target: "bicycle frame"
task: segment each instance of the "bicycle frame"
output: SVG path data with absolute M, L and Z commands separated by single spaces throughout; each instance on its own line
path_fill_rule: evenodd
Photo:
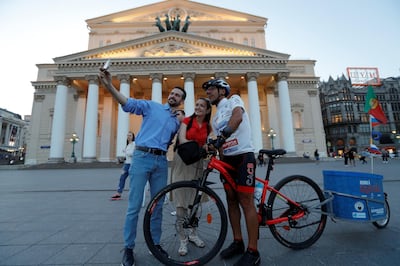
M 269 157 L 266 176 L 264 180 L 260 178 L 256 177 L 256 180 L 263 183 L 263 190 L 260 201 L 263 204 L 259 204 L 257 207 L 258 220 L 260 225 L 268 225 L 277 224 L 288 221 L 289 219 L 296 220 L 302 218 L 305 214 L 304 209 L 301 204 L 297 203 L 278 191 L 273 187 L 269 185 L 269 181 L 270 173 L 273 169 L 273 158 Z M 267 195 L 267 191 L 274 192 L 280 197 L 287 201 L 288 204 L 298 207 L 300 211 L 297 214 L 290 217 L 283 217 L 271 220 L 265 221 L 263 215 L 263 209 L 265 205 L 264 203 L 266 199 Z M 206 178 L 211 171 L 215 169 L 220 172 L 224 179 L 229 185 L 232 189 L 237 190 L 237 186 L 233 179 L 227 170 L 236 170 L 232 166 L 216 158 L 215 153 L 211 157 L 203 176 L 203 180 L 201 185 L 205 185 Z

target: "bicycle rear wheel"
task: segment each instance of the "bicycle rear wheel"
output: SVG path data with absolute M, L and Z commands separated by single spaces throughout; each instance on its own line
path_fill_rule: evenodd
M 145 211 L 143 228 L 145 240 L 149 249 L 156 258 L 165 265 L 204 265 L 214 257 L 220 250 L 224 242 L 227 232 L 227 217 L 225 208 L 223 203 L 217 194 L 208 187 L 199 187 L 197 181 L 181 181 L 169 185 L 159 192 L 150 202 Z M 188 252 L 185 256 L 181 256 L 178 252 L 182 237 L 182 231 L 186 237 L 194 230 L 204 243 L 205 247 L 198 247 L 189 241 L 188 246 Z M 162 253 L 155 247 L 157 239 L 153 239 L 152 230 L 160 205 L 162 208 L 161 228 L 162 232 L 159 244 L 168 253 L 168 257 Z M 181 209 L 177 211 L 178 197 L 179 193 L 184 193 L 186 199 L 189 204 L 184 216 L 176 214 L 182 214 Z M 199 203 L 195 205 L 195 195 L 199 195 Z
M 373 225 L 379 229 L 381 229 L 385 228 L 388 224 L 390 220 L 390 209 L 389 204 L 386 193 L 385 194 L 385 203 L 386 215 L 384 219 L 376 221 L 373 222 Z
M 300 204 L 305 208 L 305 215 L 299 219 L 289 219 L 288 221 L 273 225 L 269 225 L 270 231 L 276 240 L 285 246 L 294 249 L 301 249 L 309 247 L 319 239 L 322 234 L 326 224 L 327 216 L 322 213 L 326 213 L 326 206 L 321 204 L 324 200 L 323 193 L 317 184 L 312 180 L 304 176 L 295 175 L 284 178 L 276 184 L 275 189 L 292 200 Z M 267 220 L 271 220 L 283 217 L 288 217 L 290 218 L 299 213 L 299 208 L 290 203 L 275 192 L 272 191 L 268 199 Z

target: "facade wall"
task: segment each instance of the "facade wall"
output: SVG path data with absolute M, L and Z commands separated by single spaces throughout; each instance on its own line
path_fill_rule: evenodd
M 200 15 L 194 16 L 188 33 L 174 32 L 158 33 L 153 24 L 156 7 L 178 3 L 192 4 L 187 1 L 166 1 L 134 11 L 130 10 L 86 21 L 91 29 L 88 51 L 56 58 L 54 64 L 39 65 L 38 81 L 32 83 L 35 88 L 35 97 L 33 105 L 31 135 L 27 159 L 28 164 L 44 163 L 50 160 L 52 148 L 50 144 L 55 136 L 62 141 L 61 154 L 57 160 L 71 161 L 72 145 L 69 140 L 73 133 L 78 134 L 79 140 L 73 148 L 78 161 L 85 161 L 85 147 L 92 138 L 96 139 L 94 150 L 96 161 L 115 161 L 120 153 L 117 143 L 118 130 L 121 126 L 118 120 L 119 107 L 108 92 L 104 90 L 96 79 L 98 70 L 107 57 L 112 59 L 111 70 L 115 87 L 120 88 L 123 79 L 128 80 L 130 97 L 152 100 L 152 83 L 159 80 L 162 86 L 162 102 L 165 102 L 170 90 L 174 86 L 185 87 L 186 82 L 194 82 L 193 101 L 185 101 L 184 110 L 193 110 L 195 100 L 199 97 L 204 97 L 205 93 L 201 88 L 202 83 L 213 77 L 226 79 L 232 87 L 232 93 L 240 94 L 250 115 L 258 137 L 252 142 L 257 143 L 256 148 L 272 148 L 271 139 L 266 135 L 272 127 L 277 134 L 274 143 L 275 148 L 287 148 L 291 156 L 300 156 L 306 151 L 310 153 L 318 147 L 322 158 L 325 154 L 324 133 L 320 111 L 315 109 L 319 106 L 318 101 L 317 79 L 314 72 L 315 60 L 288 60 L 289 55 L 266 50 L 264 26 L 266 19 L 232 11 L 207 6 L 195 4 L 204 19 L 209 15 L 212 19 L 200 21 Z M 89 90 L 98 91 L 95 129 L 87 125 L 92 124 L 88 112 L 91 103 Z M 66 111 L 56 119 L 56 95 L 66 87 Z M 140 14 L 152 21 L 140 23 L 109 23 L 109 21 L 118 21 L 119 17 L 128 18 L 132 14 Z M 130 115 L 126 122 L 135 134 L 139 131 L 141 120 L 139 116 Z M 249 79 L 256 80 L 257 99 L 249 95 Z M 252 35 L 256 41 L 254 46 L 250 43 L 244 46 L 242 38 L 252 39 Z M 285 83 L 289 94 L 287 101 L 282 101 L 280 93 L 285 92 Z M 55 120 L 66 129 L 60 133 L 53 126 Z M 110 38 L 110 44 L 99 47 L 106 38 Z M 238 17 L 242 17 L 244 21 L 228 21 Z M 84 137 L 88 132 L 93 132 L 90 139 Z M 214 20 L 217 12 L 223 20 Z M 248 24 L 249 17 L 256 22 Z M 131 40 L 125 38 L 132 33 Z M 260 108 L 253 108 L 256 102 Z M 289 143 L 293 138 L 294 146 Z M 259 114 L 260 120 L 254 120 Z

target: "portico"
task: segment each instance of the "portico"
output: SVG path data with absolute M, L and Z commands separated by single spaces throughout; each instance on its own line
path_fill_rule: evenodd
M 207 96 L 201 87 L 204 82 L 212 78 L 223 78 L 230 84 L 233 93 L 240 94 L 245 103 L 250 119 L 252 130 L 252 140 L 257 152 L 260 148 L 271 148 L 267 136 L 267 129 L 274 128 L 277 134 L 275 141 L 275 148 L 284 148 L 292 155 L 301 155 L 305 149 L 314 150 L 316 145 L 323 155 L 324 143 L 312 143 L 313 147 L 306 147 L 298 141 L 304 138 L 317 139 L 315 134 L 324 134 L 320 113 L 311 114 L 310 106 L 317 106 L 319 97 L 309 97 L 311 92 L 317 93 L 318 78 L 314 75 L 314 60 L 289 60 L 290 55 L 265 49 L 264 25 L 265 19 L 234 11 L 207 8 L 207 13 L 204 5 L 190 1 L 170 0 L 139 8 L 140 13 L 129 10 L 86 21 L 91 28 L 89 50 L 78 53 L 55 58 L 53 64 L 38 65 L 39 69 L 38 81 L 33 82 L 35 89 L 35 97 L 32 117 L 44 126 L 33 126 L 33 138 L 27 160 L 31 164 L 47 161 L 54 162 L 63 162 L 71 152 L 68 137 L 74 132 L 82 139 L 75 145 L 75 153 L 78 161 L 88 162 L 97 161 L 113 161 L 122 155 L 122 150 L 126 143 L 126 133 L 130 130 L 137 133 L 140 127 L 141 118 L 124 112 L 100 84 L 97 75 L 99 69 L 107 59 L 111 59 L 111 65 L 109 69 L 113 76 L 113 84 L 126 96 L 165 103 L 169 92 L 175 86 L 181 86 L 187 91 L 187 98 L 183 107 L 187 115 L 193 114 L 195 101 L 200 97 Z M 188 33 L 178 31 L 154 32 L 153 18 L 174 9 L 177 4 L 182 5 L 173 12 L 187 12 L 192 22 Z M 254 41 L 254 47 L 224 38 L 231 34 L 243 34 L 239 31 L 224 32 L 223 27 L 232 31 L 233 24 L 240 28 L 239 24 L 251 28 L 250 39 Z M 116 36 L 123 36 L 124 26 L 116 22 L 119 18 L 128 20 L 132 29 L 145 28 L 148 33 L 128 41 L 116 41 Z M 221 21 L 219 37 L 212 36 L 205 25 L 226 14 L 226 20 Z M 115 42 L 101 47 L 102 38 L 111 38 Z M 38 143 L 47 143 L 48 150 L 38 149 Z M 44 123 L 40 116 L 47 118 L 51 122 L 50 126 Z M 147 21 L 142 23 L 131 22 L 137 19 Z M 122 32 L 112 36 L 117 28 Z M 100 46 L 95 46 L 95 40 L 99 41 Z M 152 10 L 164 10 L 156 13 Z

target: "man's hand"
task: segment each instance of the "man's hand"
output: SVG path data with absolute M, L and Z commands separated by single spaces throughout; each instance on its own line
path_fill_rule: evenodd
M 215 139 L 213 143 L 212 143 L 215 148 L 218 149 L 222 147 L 222 146 L 225 142 L 225 137 L 220 135 L 218 135 L 216 141 Z
M 98 76 L 100 80 L 107 89 L 108 90 L 110 90 L 110 85 L 112 85 L 111 74 L 106 70 L 102 68 L 101 68 Z

